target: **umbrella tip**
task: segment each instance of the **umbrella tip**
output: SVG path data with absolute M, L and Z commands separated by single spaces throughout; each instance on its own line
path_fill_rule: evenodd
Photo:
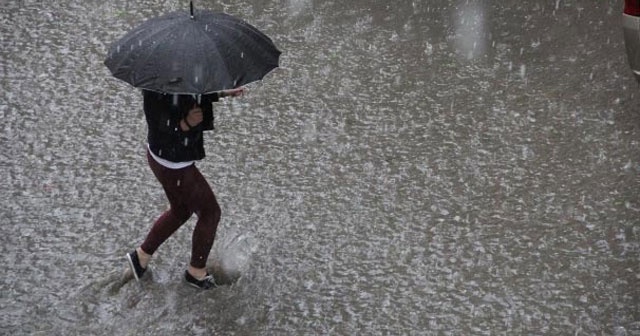
M 191 19 L 194 19 L 194 14 L 193 1 L 190 1 L 190 13 Z

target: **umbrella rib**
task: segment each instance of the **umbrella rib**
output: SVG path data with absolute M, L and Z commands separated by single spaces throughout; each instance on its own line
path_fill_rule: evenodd
M 225 17 L 219 21 L 225 21 L 238 26 L 243 29 L 237 29 L 236 27 L 213 21 L 208 23 L 228 31 L 237 32 L 242 36 L 249 36 L 249 40 L 253 42 L 253 45 L 243 43 L 247 50 L 258 48 L 263 55 L 269 55 L 268 48 L 264 46 L 264 42 L 268 41 L 272 43 L 270 39 L 265 35 L 259 32 L 256 28 L 252 28 L 252 26 L 241 21 L 241 26 L 238 21 L 228 19 Z M 244 51 L 234 44 L 228 44 L 228 46 L 234 50 L 238 54 Z M 207 34 L 203 34 L 216 45 L 215 41 Z M 225 63 L 225 65 L 228 69 L 228 61 L 224 58 L 220 57 Z M 222 55 L 218 48 L 216 46 L 216 51 L 220 56 Z M 200 25 L 200 30 L 203 30 Z M 243 38 L 238 40 L 243 41 Z M 244 31 L 245 28 L 247 32 Z
M 225 69 L 229 69 L 229 64 L 226 58 L 224 57 L 223 56 L 214 40 L 209 35 L 204 32 L 205 37 L 211 41 L 213 46 L 216 46 L 212 49 L 215 49 L 215 52 L 218 56 L 224 63 L 225 65 Z M 228 70 L 226 71 L 229 78 L 230 77 L 231 77 Z M 224 88 L 213 92 L 221 91 L 227 88 Z M 200 30 L 202 30 L 200 26 Z
M 161 48 L 161 43 L 156 43 L 151 52 L 146 53 L 146 54 L 144 58 L 140 58 L 135 64 L 134 69 L 139 69 L 139 65 L 145 65 L 150 57 L 156 54 L 155 52 L 160 46 Z M 152 36 L 156 37 L 162 33 L 171 33 L 171 32 L 170 28 L 174 28 L 172 26 L 168 26 L 160 30 Z
M 162 32 L 168 28 L 172 27 L 170 19 L 172 18 L 168 15 L 165 16 L 150 20 L 145 22 L 123 37 L 119 44 L 122 45 L 127 45 L 139 34 L 148 29 L 153 31 L 155 30 L 152 34 L 144 36 L 145 40 Z M 154 25 L 158 25 L 159 23 L 167 21 L 169 24 L 166 25 L 160 28 L 154 29 Z
M 169 25 L 169 26 L 164 27 L 153 33 L 150 37 L 154 37 L 161 33 L 162 33 L 173 27 Z M 117 64 L 116 69 L 121 67 L 123 63 L 124 63 L 129 59 L 126 57 L 122 57 Z M 134 38 L 134 36 L 132 36 L 125 42 L 123 42 L 118 45 L 124 45 L 128 44 L 130 40 Z M 135 32 L 137 33 L 141 30 L 137 30 Z M 149 37 L 145 37 L 145 39 L 149 39 Z M 155 47 L 157 48 L 159 44 Z M 138 64 L 137 61 L 136 64 Z
M 249 36 L 249 40 L 253 42 L 253 45 L 248 44 L 244 43 L 247 49 L 259 49 L 261 55 L 266 55 L 270 54 L 269 50 L 271 46 L 276 49 L 271 39 L 251 25 L 243 21 L 238 22 L 228 19 L 223 20 L 237 25 L 242 29 L 236 29 L 233 27 L 227 26 L 219 23 L 215 23 L 219 26 L 224 27 L 233 31 L 239 32 L 243 36 Z M 244 41 L 243 38 L 239 40 Z

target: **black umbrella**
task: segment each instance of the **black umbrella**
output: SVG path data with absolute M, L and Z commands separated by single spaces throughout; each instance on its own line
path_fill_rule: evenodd
M 276 48 L 271 39 L 249 24 L 230 15 L 204 10 L 194 12 L 192 2 L 190 11 L 178 11 L 148 20 L 132 30 L 119 40 L 111 45 L 105 64 L 114 76 L 136 87 L 165 93 L 182 94 L 205 94 L 238 87 L 251 82 L 262 79 L 265 75 L 278 66 L 280 51 Z

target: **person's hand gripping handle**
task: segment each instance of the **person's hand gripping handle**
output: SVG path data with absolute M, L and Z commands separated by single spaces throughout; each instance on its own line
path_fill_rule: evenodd
M 187 131 L 192 128 L 196 127 L 198 125 L 203 121 L 203 113 L 201 108 L 196 104 L 188 111 L 187 116 L 181 120 L 181 128 L 183 131 Z

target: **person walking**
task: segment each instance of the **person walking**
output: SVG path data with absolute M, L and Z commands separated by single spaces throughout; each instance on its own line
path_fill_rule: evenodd
M 206 270 L 206 263 L 215 238 L 217 228 L 221 215 L 221 209 L 210 186 L 194 163 L 205 158 L 203 131 L 213 130 L 213 117 L 212 104 L 221 98 L 241 96 L 245 91 L 245 87 L 200 96 L 188 95 L 165 94 L 143 89 L 144 111 L 148 127 L 147 161 L 153 173 L 163 188 L 170 206 L 153 224 L 142 244 L 125 256 L 135 279 L 139 281 L 145 272 L 153 255 L 162 244 L 195 213 L 198 218 L 192 236 L 191 258 L 184 275 L 187 283 L 201 289 L 209 289 L 216 286 L 214 279 Z

